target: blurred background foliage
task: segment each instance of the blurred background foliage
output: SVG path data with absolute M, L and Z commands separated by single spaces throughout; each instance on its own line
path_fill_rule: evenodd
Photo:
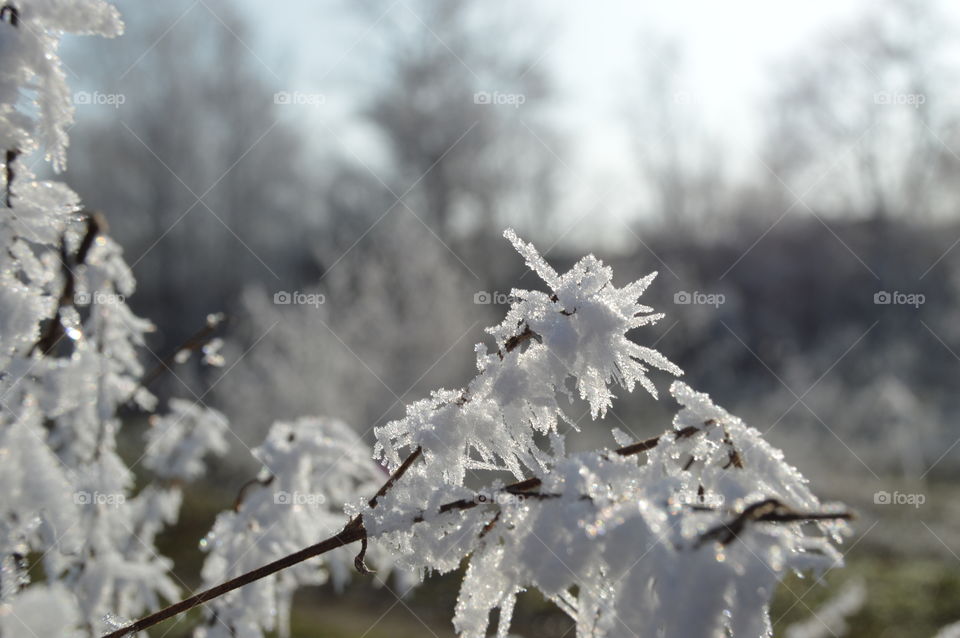
M 420 0 L 324 3 L 306 17 L 259 3 L 118 1 L 129 29 L 119 41 L 70 43 L 66 59 L 83 91 L 124 94 L 122 106 L 80 106 L 67 180 L 91 207 L 104 211 L 140 282 L 132 307 L 157 324 L 149 349 L 163 359 L 214 311 L 227 312 L 227 365 L 217 370 L 181 365 L 156 388 L 161 397 L 193 397 L 230 416 L 235 449 L 189 499 L 182 521 L 165 539 L 185 586 L 195 586 L 202 555 L 195 543 L 256 469 L 249 454 L 273 420 L 320 413 L 342 417 L 364 433 L 403 414 L 403 405 L 436 388 L 462 386 L 473 374 L 473 346 L 502 315 L 510 288 L 539 285 L 499 235 L 508 224 L 536 243 L 559 270 L 591 251 L 611 264 L 620 283 L 659 270 L 648 302 L 668 317 L 643 338 L 685 368 L 689 382 L 762 431 L 806 474 L 823 497 L 847 501 L 862 514 L 849 546 L 851 567 L 827 575 L 829 585 L 864 576 L 869 600 L 848 636 L 923 636 L 960 617 L 957 391 L 960 263 L 960 114 L 954 94 L 960 63 L 951 15 L 936 3 L 889 0 L 863 4 L 850 20 L 830 23 L 770 68 L 747 149 L 731 147 L 704 116 L 712 106 L 684 84 L 685 49 L 677 37 L 640 24 L 624 82 L 607 88 L 619 115 L 608 122 L 631 152 L 618 163 L 631 188 L 575 175 L 579 138 L 557 113 L 577 97 L 561 86 L 563 70 L 542 61 L 551 50 L 555 16 L 541 6 Z M 404 597 L 391 587 L 352 586 L 342 599 L 324 589 L 302 594 L 295 626 L 302 636 L 449 635 L 454 579 L 443 577 Z M 608 445 L 612 425 L 644 438 L 668 427 L 673 406 L 638 395 L 622 397 L 603 423 L 582 420 L 576 446 Z M 781 590 L 774 615 L 778 628 L 807 616 L 833 589 L 791 581 Z M 570 624 L 541 601 L 530 599 L 518 611 L 517 632 L 527 636 L 562 636 Z M 314 39 L 341 28 L 361 36 L 326 58 L 302 60 L 326 49 L 293 35 L 309 32 L 318 11 L 329 17 L 312 32 Z M 879 491 L 925 494 L 920 508 L 874 502 Z M 323 294 L 321 305 L 276 304 L 280 291 Z M 876 303 L 882 292 L 923 295 L 921 305 Z M 292 84 L 284 70 L 315 67 L 309 86 Z M 723 303 L 682 303 L 705 295 Z M 156 633 L 179 636 L 183 624 Z

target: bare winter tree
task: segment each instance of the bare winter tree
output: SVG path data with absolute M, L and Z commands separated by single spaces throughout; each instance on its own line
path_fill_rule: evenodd
M 326 169 L 313 179 L 316 198 L 324 212 L 323 229 L 313 249 L 322 273 L 308 289 L 326 297 L 324 306 L 274 306 L 267 290 L 251 291 L 244 298 L 241 352 L 257 341 L 244 369 L 233 372 L 219 388 L 235 407 L 234 423 L 250 423 L 249 441 L 257 440 L 270 416 L 325 412 L 369 428 L 400 412 L 406 397 L 422 395 L 444 379 L 469 377 L 469 345 L 479 337 L 480 327 L 499 308 L 474 302 L 476 293 L 491 292 L 490 275 L 499 265 L 489 252 L 503 253 L 504 245 L 489 232 L 507 218 L 521 225 L 542 227 L 553 206 L 554 172 L 560 145 L 544 114 L 552 92 L 546 68 L 537 64 L 542 49 L 527 48 L 503 36 L 504 15 L 492 16 L 467 3 L 411 2 L 396 5 L 384 14 L 384 6 L 356 9 L 365 28 L 374 23 L 375 37 L 366 38 L 342 64 L 381 69 L 374 86 L 350 86 L 362 96 L 355 124 L 370 131 L 371 146 L 351 146 L 341 134 L 329 130 Z M 322 388 L 301 373 L 304 368 L 316 369 L 325 381 Z
M 779 83 L 772 102 L 766 156 L 769 166 L 799 193 L 816 186 L 803 199 L 832 211 L 865 213 L 874 217 L 901 214 L 932 216 L 951 209 L 957 201 L 956 181 L 944 177 L 957 169 L 958 160 L 950 149 L 958 118 L 946 100 L 957 71 L 946 63 L 951 29 L 938 4 L 908 0 L 887 0 L 874 4 L 854 22 L 827 33 L 813 46 L 806 46 L 777 73 Z
M 94 56 L 98 76 L 92 84 L 124 96 L 119 108 L 81 106 L 80 115 L 89 119 L 75 137 L 71 151 L 78 159 L 71 179 L 81 190 L 91 193 L 91 204 L 110 213 L 111 224 L 124 245 L 141 285 L 151 293 L 140 302 L 175 344 L 191 331 L 207 312 L 231 307 L 243 287 L 253 281 L 286 285 L 300 266 L 295 256 L 308 252 L 301 242 L 306 235 L 288 230 L 305 227 L 315 209 L 306 204 L 299 137 L 281 117 L 273 100 L 278 88 L 269 86 L 270 74 L 245 46 L 250 37 L 241 15 L 227 3 L 176 3 L 145 6 L 130 12 L 127 35 L 115 42 L 116 48 L 98 46 L 77 54 Z
M 640 180 L 647 191 L 649 213 L 673 232 L 682 228 L 685 232 L 718 228 L 716 221 L 729 187 L 719 144 L 711 138 L 699 114 L 710 97 L 694 91 L 683 81 L 684 62 L 679 44 L 665 36 L 650 32 L 643 35 L 640 50 L 637 82 L 628 93 L 631 97 L 626 106 L 627 116 L 639 169 Z
M 520 42 L 505 26 L 523 10 L 506 6 L 497 11 L 466 2 L 441 3 L 418 1 L 395 6 L 377 26 L 382 49 L 375 53 L 385 68 L 366 104 L 365 114 L 390 155 L 392 170 L 384 178 L 398 194 L 417 182 L 405 199 L 418 216 L 440 236 L 479 230 L 488 231 L 507 219 L 522 225 L 541 224 L 552 209 L 555 196 L 555 172 L 562 149 L 560 137 L 545 115 L 554 91 L 546 66 L 539 64 L 547 44 L 537 35 Z M 383 11 L 381 7 L 364 9 L 365 14 Z

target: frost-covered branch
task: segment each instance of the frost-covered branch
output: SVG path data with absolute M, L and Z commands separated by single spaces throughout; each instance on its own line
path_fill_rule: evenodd
M 292 567 L 302 562 L 366 538 L 367 534 L 360 517 L 355 517 L 338 533 L 315 544 L 233 578 L 221 584 L 198 593 L 111 633 L 103 638 L 120 638 L 145 629 L 211 601 L 232 591 Z M 822 520 L 847 520 L 852 517 L 849 512 L 806 512 L 784 511 L 782 504 L 780 512 L 766 512 L 762 517 L 755 514 L 761 504 L 747 507 L 726 529 L 742 529 L 742 525 L 735 522 L 742 519 L 771 522 L 798 522 Z M 677 439 L 689 436 L 690 430 L 686 429 L 617 448 L 612 452 L 620 456 L 631 456 L 653 449 L 664 436 L 671 436 Z M 440 513 L 446 513 L 474 508 L 486 504 L 498 504 L 498 499 L 479 495 L 471 499 L 463 499 L 442 504 L 436 509 Z M 504 486 L 501 494 L 535 498 L 544 496 L 530 491 L 542 485 L 541 479 L 534 478 Z M 375 507 L 377 498 L 384 496 L 393 485 L 419 457 L 419 452 L 414 451 L 368 502 L 371 507 Z M 715 534 L 712 530 L 700 536 L 700 543 L 710 540 Z M 488 524 L 478 531 L 481 538 L 493 528 Z M 424 514 L 413 517 L 412 523 L 424 523 Z M 549 497 L 556 498 L 563 496 L 558 494 Z M 727 544 L 732 538 L 721 541 Z M 494 520 L 499 519 L 499 510 Z
M 660 317 L 635 301 L 653 277 L 617 290 L 608 268 L 589 256 L 564 275 L 557 275 L 532 248 L 508 232 L 507 236 L 553 291 L 547 293 L 519 290 L 503 324 L 490 330 L 499 345 L 493 356 L 478 345 L 478 375 L 464 390 L 441 390 L 409 407 L 405 418 L 378 429 L 376 453 L 394 473 L 358 505 L 343 488 L 324 487 L 333 472 L 362 494 L 372 468 L 355 455 L 364 445 L 330 423 L 318 423 L 294 436 L 281 423 L 257 455 L 271 471 L 244 489 L 244 499 L 216 525 L 210 539 L 217 545 L 207 566 L 231 564 L 231 546 L 265 559 L 262 566 L 214 570 L 221 583 L 110 635 L 116 638 L 210 601 L 214 607 L 200 636 L 219 637 L 241 630 L 257 636 L 276 627 L 272 618 L 285 615 L 292 589 L 319 577 L 321 567 L 340 574 L 347 560 L 331 557 L 297 575 L 295 565 L 360 540 L 353 567 L 365 574 L 368 548 L 382 552 L 376 561 L 415 571 L 455 569 L 465 557 L 470 563 L 453 623 L 466 636 L 484 636 L 490 609 L 500 607 L 500 634 L 507 632 L 515 593 L 534 586 L 577 620 L 579 636 L 614 636 L 651 626 L 664 627 L 667 635 L 707 636 L 722 628 L 739 635 L 761 635 L 768 624 L 767 605 L 775 584 L 786 570 L 835 565 L 841 558 L 830 543 L 842 533 L 850 512 L 818 503 L 799 474 L 751 428 L 681 382 L 670 388 L 682 408 L 667 433 L 634 443 L 617 433 L 618 448 L 568 455 L 557 423 L 568 420 L 556 399 L 576 387 L 596 418 L 610 405 L 610 383 L 631 389 L 636 382 L 656 394 L 644 364 L 679 373 L 662 355 L 626 340 L 625 332 Z M 279 520 L 284 530 L 340 525 L 325 540 L 281 557 L 273 554 L 291 535 L 262 539 L 250 536 Z M 296 489 L 320 494 L 324 506 L 277 512 L 275 496 Z M 695 618 L 670 603 L 682 595 L 704 604 L 705 614 Z M 494 473 L 483 489 L 468 489 L 464 479 Z M 647 601 L 636 592 L 671 587 Z M 505 470 L 520 480 L 506 485 L 496 477 Z M 803 530 L 809 522 L 819 528 L 819 536 Z M 637 565 L 623 565 L 626 556 L 637 556 Z M 328 469 L 345 456 L 353 461 Z
M 4 214 L 0 216 L 0 308 L 0 391 L 5 409 L 0 414 L 0 494 L 0 631 L 3 635 L 94 636 L 111 625 L 108 615 L 139 615 L 181 595 L 169 572 L 173 563 L 156 550 L 156 534 L 177 520 L 184 484 L 204 472 L 203 457 L 225 450 L 226 421 L 217 411 L 173 400 L 169 412 L 154 419 L 141 456 L 154 481 L 136 492 L 132 470 L 118 453 L 119 409 L 129 401 L 150 412 L 157 401 L 142 385 L 141 351 L 152 324 L 134 315 L 125 301 L 134 291 L 134 279 L 118 245 L 107 236 L 104 218 L 81 208 L 78 196 L 61 182 L 36 179 L 28 159 L 41 152 L 56 172 L 62 171 L 74 108 L 57 49 L 65 33 L 116 36 L 123 28 L 115 7 L 102 0 L 33 0 L 21 3 L 7 2 L 0 10 L 0 149 L 4 149 Z M 26 557 L 39 556 L 41 565 L 31 565 Z
M 123 29 L 115 8 L 102 0 L 36 0 L 0 7 L 0 149 L 4 149 L 6 214 L 0 216 L 0 304 L 0 387 L 5 409 L 0 415 L 0 594 L 0 633 L 51 636 L 126 636 L 200 605 L 207 605 L 196 638 L 287 636 L 292 597 L 298 587 L 329 582 L 340 588 L 355 570 L 420 576 L 468 565 L 453 620 L 460 635 L 485 637 L 491 610 L 499 609 L 498 636 L 507 635 L 517 592 L 534 587 L 575 620 L 578 636 L 596 638 L 650 634 L 692 637 L 770 635 L 769 602 L 776 584 L 788 570 L 825 569 L 842 562 L 836 547 L 851 515 L 841 507 L 821 504 L 802 476 L 754 430 L 685 384 L 674 381 L 669 390 L 681 407 L 666 433 L 640 442 L 614 431 L 615 447 L 568 454 L 565 437 L 578 429 L 566 406 L 579 403 L 597 420 L 611 407 L 615 392 L 640 386 L 657 398 L 651 372 L 683 374 L 667 357 L 627 336 L 663 317 L 638 301 L 656 274 L 617 288 L 611 269 L 591 254 L 560 275 L 532 246 L 508 230 L 505 235 L 548 290 L 513 290 L 505 320 L 488 330 L 494 346 L 476 345 L 477 374 L 463 389 L 440 389 L 408 406 L 404 417 L 376 429 L 373 450 L 342 421 L 312 416 L 274 424 L 254 455 L 264 468 L 200 542 L 207 555 L 202 574 L 205 590 L 132 623 L 125 622 L 182 596 L 170 573 L 172 562 L 157 552 L 156 536 L 177 519 L 185 484 L 203 474 L 206 456 L 225 452 L 228 424 L 222 414 L 195 402 L 171 400 L 166 412 L 151 417 L 141 458 L 153 481 L 136 492 L 132 470 L 118 454 L 119 410 L 131 401 L 148 412 L 157 406 L 139 357 L 151 324 L 133 314 L 126 302 L 136 282 L 98 217 L 82 212 L 78 196 L 59 182 L 36 180 L 24 158 L 42 151 L 57 171 L 62 170 L 73 109 L 57 51 L 62 33 L 116 35 Z M 163 367 L 202 350 L 206 363 L 219 364 L 216 314 Z M 31 583 L 27 556 L 42 556 L 43 580 Z M 359 540 L 360 553 L 337 551 Z
M 223 342 L 215 336 L 221 329 L 227 317 L 222 313 L 212 313 L 205 318 L 204 325 L 175 348 L 170 355 L 159 361 L 153 368 L 143 375 L 141 383 L 144 387 L 149 386 L 176 364 L 185 363 L 194 352 L 202 352 L 204 356 L 204 362 L 211 365 L 220 366 L 222 360 L 218 352 Z

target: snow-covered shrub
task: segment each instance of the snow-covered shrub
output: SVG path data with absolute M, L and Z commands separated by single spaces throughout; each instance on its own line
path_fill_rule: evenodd
M 63 168 L 68 129 L 73 119 L 73 102 L 57 52 L 62 33 L 117 35 L 123 30 L 117 11 L 103 0 L 32 0 L 2 4 L 0 11 L 0 146 L 3 162 L 3 200 L 0 204 L 0 235 L 5 248 L 0 255 L 0 458 L 0 627 L 3 637 L 97 635 L 110 626 L 108 614 L 139 615 L 181 594 L 170 573 L 171 561 L 158 554 L 153 539 L 163 527 L 177 520 L 182 484 L 203 472 L 202 456 L 223 448 L 225 424 L 221 415 L 200 405 L 175 403 L 171 414 L 159 419 L 146 444 L 142 465 L 153 470 L 155 482 L 135 495 L 132 468 L 117 454 L 118 410 L 125 405 L 151 411 L 156 401 L 142 385 L 138 350 L 152 324 L 133 315 L 126 303 L 135 283 L 118 246 L 107 237 L 102 217 L 80 209 L 78 196 L 61 182 L 36 180 L 25 159 L 41 152 L 57 171 Z M 42 556 L 43 582 L 30 583 L 27 556 Z
M 668 430 L 653 439 L 635 442 L 618 430 L 613 433 L 616 445 L 596 452 L 567 454 L 565 436 L 577 427 L 562 408 L 561 397 L 586 402 L 594 419 L 611 407 L 613 385 L 629 390 L 638 384 L 657 396 L 648 374 L 653 367 L 677 375 L 683 373 L 661 354 L 627 339 L 627 333 L 662 317 L 637 301 L 654 276 L 617 288 L 610 269 L 589 255 L 564 274 L 557 274 L 532 247 L 508 231 L 506 235 L 550 290 L 512 290 L 514 300 L 502 324 L 489 329 L 497 348 L 476 347 L 478 374 L 464 389 L 439 391 L 408 406 L 406 417 L 377 429 L 374 454 L 392 474 L 383 476 L 363 443 L 341 422 L 313 419 L 276 424 L 255 455 L 265 469 L 243 492 L 234 510 L 221 515 L 204 543 L 210 552 L 203 574 L 210 589 L 126 629 L 140 629 L 211 598 L 206 621 L 196 635 L 261 637 L 276 628 L 285 636 L 291 597 L 297 586 L 344 578 L 348 571 L 343 545 L 362 543 L 353 565 L 363 574 L 367 564 L 419 573 L 446 572 L 468 563 L 453 621 L 461 636 L 486 636 L 491 610 L 499 609 L 498 635 L 507 636 L 517 593 L 534 587 L 575 620 L 578 636 L 771 636 L 768 604 L 780 579 L 792 570 L 823 570 L 843 563 L 834 545 L 846 530 L 845 511 L 819 502 L 798 472 L 754 430 L 682 382 L 674 382 L 669 390 L 681 407 Z
M 654 440 L 631 445 L 619 434 L 620 449 L 568 455 L 557 423 L 568 420 L 556 399 L 575 390 L 597 418 L 609 407 L 614 383 L 630 390 L 637 383 L 657 395 L 646 373 L 651 366 L 679 375 L 681 371 L 660 354 L 626 339 L 627 332 L 661 317 L 636 301 L 653 276 L 619 289 L 612 284 L 612 271 L 590 255 L 562 276 L 555 273 L 532 247 L 508 232 L 507 236 L 552 292 L 513 290 L 515 301 L 502 324 L 490 330 L 499 347 L 495 354 L 478 345 L 478 375 L 463 391 L 441 391 L 409 408 L 407 418 L 378 430 L 378 449 L 393 470 L 406 454 L 423 457 L 377 503 L 358 510 L 368 535 L 381 537 L 401 557 L 400 565 L 445 572 L 470 559 L 453 624 L 463 636 L 485 636 L 490 610 L 500 608 L 498 636 L 507 634 L 516 593 L 533 586 L 575 618 L 579 636 L 661 635 L 670 636 L 769 636 L 768 602 L 779 579 L 791 569 L 826 568 L 842 561 L 832 544 L 845 529 L 837 510 L 823 507 L 806 486 L 805 480 L 755 431 L 679 381 L 670 386 L 672 395 L 682 406 L 670 430 Z M 465 473 L 505 469 L 518 478 L 534 476 L 509 487 L 494 479 L 480 490 L 465 488 Z M 801 523 L 817 519 L 818 534 L 806 534 Z M 648 452 L 645 464 L 636 454 Z
M 253 450 L 253 455 L 264 465 L 262 474 L 244 488 L 234 510 L 219 514 L 212 530 L 200 543 L 209 554 L 202 573 L 205 584 L 212 586 L 295 552 L 339 531 L 345 523 L 344 506 L 359 494 L 374 493 L 387 476 L 372 459 L 370 451 L 352 429 L 342 422 L 330 419 L 303 418 L 291 423 L 279 422 L 273 425 L 263 445 Z M 289 635 L 288 624 L 293 593 L 300 585 L 321 584 L 331 579 L 338 588 L 348 580 L 354 567 L 353 556 L 341 549 L 326 555 L 324 562 L 302 563 L 229 594 L 211 604 L 206 625 L 195 635 L 206 638 L 229 638 L 233 636 L 262 636 L 263 632 L 278 629 L 281 636 Z M 384 551 L 376 551 L 373 556 L 379 568 L 389 565 L 391 559 Z
M 833 544 L 845 530 L 846 512 L 819 503 L 797 471 L 753 429 L 680 381 L 670 387 L 681 408 L 663 435 L 639 442 L 614 431 L 616 446 L 588 453 L 567 454 L 565 437 L 577 427 L 563 406 L 582 400 L 595 420 L 604 416 L 618 387 L 631 392 L 637 384 L 656 397 L 652 369 L 680 376 L 681 370 L 657 351 L 635 343 L 627 334 L 662 317 L 638 302 L 654 275 L 617 288 L 611 269 L 591 255 L 560 275 L 533 248 L 508 230 L 506 236 L 549 290 L 515 290 L 504 322 L 488 330 L 496 347 L 476 346 L 478 375 L 462 389 L 442 389 L 408 406 L 406 416 L 377 429 L 373 451 L 342 422 L 314 417 L 276 423 L 254 455 L 264 469 L 201 542 L 209 554 L 202 574 L 210 588 L 130 625 L 123 621 L 181 595 L 170 573 L 171 562 L 156 552 L 155 536 L 178 516 L 183 484 L 204 472 L 204 456 L 226 449 L 226 418 L 199 403 L 172 401 L 168 415 L 154 417 L 142 457 L 129 466 L 117 453 L 118 411 L 125 406 L 154 409 L 137 353 L 151 324 L 133 315 L 124 301 L 133 292 L 134 280 L 99 216 L 80 210 L 77 196 L 61 183 L 37 181 L 21 159 L 39 151 L 60 170 L 73 108 L 56 51 L 63 32 L 117 35 L 122 27 L 115 10 L 102 0 L 34 0 L 0 7 L 0 147 L 4 152 L 0 332 L 0 494 L 0 628 L 5 636 L 63 636 L 128 635 L 204 603 L 210 603 L 197 636 L 257 638 L 271 631 L 287 632 L 291 595 L 301 585 L 345 581 L 352 570 L 397 568 L 424 576 L 468 564 L 453 622 L 464 636 L 485 636 L 492 610 L 499 609 L 499 636 L 507 635 L 517 592 L 534 587 L 575 619 L 578 636 L 769 636 L 768 603 L 776 585 L 788 570 L 826 568 L 842 561 Z M 154 481 L 134 493 L 133 468 L 142 462 Z M 42 556 L 43 581 L 29 582 L 29 555 Z M 357 541 L 361 548 L 352 561 L 343 547 Z
M 472 278 L 449 264 L 449 253 L 437 242 L 423 242 L 423 227 L 414 219 L 387 217 L 355 248 L 346 253 L 335 268 L 329 268 L 318 285 L 301 291 L 325 302 L 321 304 L 274 304 L 274 292 L 252 287 L 242 295 L 242 308 L 233 319 L 233 338 L 224 350 L 235 360 L 243 355 L 243 361 L 218 383 L 212 395 L 230 418 L 233 431 L 251 448 L 262 440 L 270 423 L 314 413 L 334 416 L 352 424 L 373 427 L 403 413 L 404 404 L 443 382 L 444 377 L 469 375 L 473 362 L 456 351 L 468 352 L 472 339 L 467 333 L 485 324 L 491 306 L 473 304 Z M 237 445 L 238 456 L 229 460 L 235 466 L 245 460 L 247 449 Z M 449 349 L 445 356 L 438 358 L 438 345 Z

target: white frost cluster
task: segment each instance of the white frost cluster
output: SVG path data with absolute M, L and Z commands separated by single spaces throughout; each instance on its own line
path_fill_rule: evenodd
M 154 483 L 134 495 L 133 473 L 117 452 L 118 410 L 125 404 L 151 411 L 156 401 L 142 386 L 141 345 L 152 324 L 135 316 L 125 302 L 136 284 L 119 247 L 106 234 L 103 219 L 80 211 L 79 197 L 61 182 L 36 180 L 26 159 L 41 152 L 56 170 L 63 169 L 68 128 L 73 123 L 73 105 L 57 50 L 64 33 L 116 36 L 123 30 L 116 8 L 101 0 L 14 0 L 0 3 L 0 242 L 0 393 L 5 408 L 0 413 L 0 632 L 3 636 L 94 636 L 111 626 L 107 615 L 137 616 L 181 594 L 169 575 L 171 561 L 159 555 L 153 542 L 158 532 L 177 519 L 182 494 L 176 482 L 192 479 L 202 471 L 201 456 L 222 450 L 222 417 L 175 403 L 173 415 L 160 420 L 162 433 L 151 436 L 146 464 L 156 470 Z M 33 557 L 42 557 L 43 582 L 31 583 L 29 573 Z
M 506 234 L 553 293 L 513 290 L 514 301 L 503 324 L 491 330 L 499 350 L 491 355 L 478 346 L 480 374 L 462 391 L 442 391 L 409 407 L 407 417 L 377 431 L 377 450 L 393 469 L 418 449 L 422 455 L 375 506 L 360 509 L 367 532 L 393 548 L 405 567 L 446 572 L 469 560 L 453 623 L 462 636 L 485 637 L 491 611 L 499 608 L 498 636 L 507 636 L 516 594 L 533 586 L 576 620 L 577 636 L 683 636 L 689 638 L 771 636 L 768 604 L 780 579 L 791 570 L 825 569 L 843 562 L 833 544 L 845 530 L 844 524 L 827 518 L 837 511 L 821 504 L 808 488 L 805 479 L 753 429 L 683 383 L 674 382 L 670 391 L 681 407 L 670 430 L 639 448 L 567 455 L 557 425 L 563 414 L 555 397 L 575 387 L 596 418 L 609 406 L 612 382 L 630 389 L 637 383 L 655 393 L 646 373 L 648 365 L 681 374 L 663 355 L 628 341 L 625 332 L 660 317 L 636 302 L 652 276 L 618 290 L 611 283 L 611 271 L 589 256 L 564 275 L 556 274 L 530 245 Z M 479 490 L 468 487 L 483 482 L 482 470 L 507 470 L 520 479 L 527 472 L 536 478 L 506 487 L 495 475 Z M 814 533 L 804 527 L 803 514 L 815 517 Z M 550 451 L 537 444 L 546 438 Z
M 726 538 L 727 526 L 754 504 L 775 499 L 791 512 L 827 511 L 807 489 L 800 474 L 783 462 L 781 453 L 763 442 L 759 433 L 677 381 L 670 390 L 684 406 L 674 421 L 674 428 L 664 433 L 645 459 L 609 451 L 573 455 L 555 464 L 533 491 L 490 490 L 468 498 L 477 505 L 466 512 L 430 513 L 404 533 L 393 532 L 386 537 L 403 538 L 398 547 L 417 552 L 409 557 L 419 565 L 444 570 L 455 568 L 466 555 L 470 560 L 453 621 L 460 635 L 485 637 L 491 610 L 499 608 L 499 636 L 507 635 L 516 594 L 534 586 L 576 620 L 577 636 L 682 636 L 692 638 L 771 636 L 768 604 L 780 579 L 792 570 L 823 569 L 843 564 L 830 539 L 845 531 L 842 524 L 822 521 L 819 534 L 807 534 L 800 523 L 747 522 L 734 538 Z
M 201 547 L 209 553 L 202 572 L 205 584 L 212 586 L 311 545 L 340 531 L 346 523 L 345 506 L 360 494 L 373 495 L 387 476 L 371 459 L 370 450 L 349 426 L 335 419 L 303 418 L 293 422 L 278 422 L 272 426 L 264 443 L 252 452 L 263 465 L 263 474 L 243 490 L 234 511 L 220 513 L 210 533 L 201 542 Z M 354 569 L 353 550 L 341 548 L 230 593 L 208 605 L 208 618 L 196 634 L 200 638 L 260 638 L 267 632 L 278 630 L 281 637 L 289 635 L 288 623 L 293 592 L 300 586 L 321 584 L 330 580 L 338 587 L 344 584 Z M 390 565 L 389 555 L 372 547 L 369 561 L 382 570 Z
M 80 628 L 80 614 L 74 597 L 60 584 L 37 585 L 30 588 L 7 605 L 0 616 L 0 636 L 28 636 L 68 638 L 79 638 L 84 635 Z
M 205 472 L 204 457 L 211 453 L 218 455 L 226 454 L 228 443 L 225 435 L 229 427 L 225 416 L 217 411 L 186 400 L 175 399 L 170 401 L 170 411 L 167 415 L 151 417 L 151 428 L 148 432 L 143 465 L 163 479 L 172 480 L 193 481 Z
M 369 562 L 379 568 L 448 571 L 469 560 L 453 623 L 462 636 L 485 637 L 491 610 L 499 609 L 499 636 L 507 635 L 517 592 L 534 586 L 576 620 L 577 636 L 769 637 L 768 604 L 774 588 L 788 570 L 835 566 L 841 559 L 833 544 L 845 530 L 791 466 L 752 429 L 679 381 L 670 390 L 682 407 L 668 432 L 638 447 L 568 455 L 561 426 L 576 429 L 557 398 L 586 401 L 593 419 L 602 417 L 611 404 L 614 384 L 631 392 L 637 383 L 656 397 L 649 369 L 682 374 L 666 357 L 627 338 L 627 333 L 662 317 L 638 302 L 654 275 L 617 289 L 610 269 L 590 255 L 561 276 L 510 230 L 505 234 L 550 290 L 516 290 L 505 320 L 492 330 L 496 352 L 477 346 L 478 375 L 462 390 L 441 390 L 409 407 L 405 418 L 378 429 L 373 454 L 350 428 L 335 420 L 309 418 L 275 424 L 255 454 L 265 471 L 241 493 L 234 510 L 221 514 L 201 544 L 208 552 L 202 578 L 211 586 L 301 549 L 361 523 L 370 538 Z M 37 181 L 22 158 L 39 150 L 60 170 L 74 111 L 56 50 L 64 32 L 115 35 L 122 29 L 116 10 L 103 0 L 22 0 L 0 8 L 0 159 L 2 166 L 0 289 L 0 491 L 0 630 L 3 636 L 92 637 L 181 594 L 169 575 L 171 561 L 156 552 L 156 535 L 178 518 L 182 484 L 202 474 L 204 455 L 224 452 L 228 426 L 220 413 L 188 402 L 172 401 L 170 414 L 154 419 L 143 458 L 155 481 L 135 494 L 133 473 L 117 452 L 118 410 L 128 404 L 152 411 L 156 400 L 141 385 L 140 347 L 151 325 L 131 312 L 125 301 L 135 288 L 132 274 L 97 216 L 79 213 L 79 198 L 62 183 Z M 327 582 L 342 586 L 355 564 L 351 549 L 340 548 L 227 594 L 209 604 L 198 638 L 261 638 L 267 631 L 287 635 L 292 594 L 298 586 Z M 43 582 L 30 583 L 28 557 L 42 556 Z M 371 456 L 401 475 L 369 502 L 388 477 Z M 208 363 L 220 364 L 219 341 L 203 351 Z M 510 475 L 523 481 L 507 486 L 501 480 Z
M 463 391 L 440 390 L 427 399 L 408 405 L 406 418 L 376 429 L 377 443 L 375 449 L 392 469 L 398 466 L 403 455 L 421 447 L 426 464 L 423 473 L 433 475 L 435 467 L 445 485 L 462 486 L 467 470 L 507 470 L 520 479 L 525 471 L 542 472 L 564 451 L 559 426 L 560 420 L 576 428 L 557 403 L 558 392 L 572 398 L 569 382 L 589 404 L 593 418 L 603 415 L 611 402 L 610 384 L 616 383 L 631 392 L 637 382 L 656 397 L 656 390 L 646 374 L 651 366 L 679 375 L 681 370 L 656 351 L 633 343 L 625 337 L 631 329 L 653 323 L 663 316 L 636 302 L 656 273 L 619 289 L 612 284 L 612 271 L 591 255 L 579 261 L 569 272 L 559 276 L 532 247 L 509 230 L 505 234 L 535 272 L 546 282 L 552 293 L 514 289 L 511 294 L 515 300 L 501 325 L 487 330 L 495 338 L 498 351 L 490 354 L 482 344 L 477 345 L 478 374 Z M 538 440 L 547 436 L 552 448 L 545 451 Z
M 5 24 L 0 26 L 0 148 L 30 153 L 42 147 L 56 170 L 63 168 L 68 140 L 67 130 L 73 121 L 74 105 L 58 53 L 61 36 L 66 33 L 112 37 L 122 34 L 123 26 L 117 10 L 105 0 L 29 0 L 2 4 L 10 7 Z M 26 99 L 25 90 L 35 95 L 33 104 L 35 115 L 31 116 L 18 109 Z

